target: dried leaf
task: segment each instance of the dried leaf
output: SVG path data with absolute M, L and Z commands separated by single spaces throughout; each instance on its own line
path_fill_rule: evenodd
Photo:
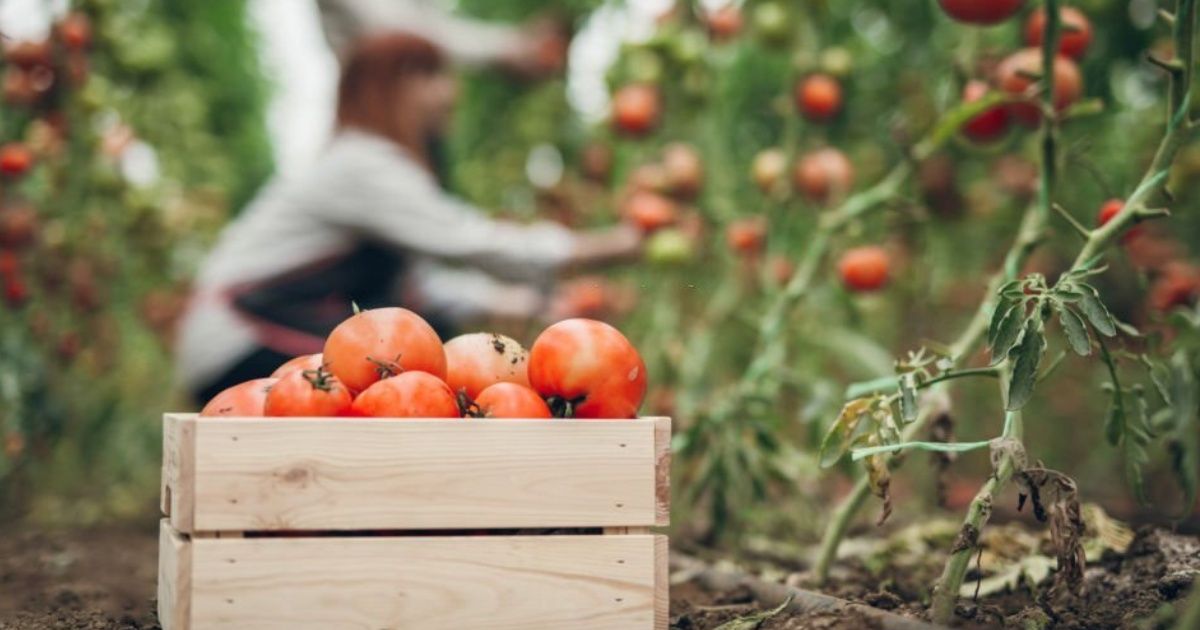
M 822 468 L 830 468 L 847 453 L 853 444 L 856 434 L 861 434 L 859 426 L 870 407 L 872 400 L 868 398 L 860 398 L 846 403 L 838 417 L 829 428 L 821 444 L 819 452 L 819 463 Z
M 780 614 L 790 606 L 794 599 L 796 593 L 789 593 L 788 597 L 778 606 L 772 609 L 737 618 L 727 622 L 717 627 L 716 630 L 756 630 L 767 620 Z

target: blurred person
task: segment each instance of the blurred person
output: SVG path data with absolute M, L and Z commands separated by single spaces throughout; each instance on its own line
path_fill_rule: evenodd
M 360 39 L 344 58 L 338 93 L 337 128 L 331 140 L 308 170 L 293 178 L 275 177 L 224 231 L 199 271 L 193 298 L 180 330 L 179 367 L 183 382 L 199 400 L 206 400 L 231 384 L 266 375 L 290 357 L 321 351 L 324 337 L 352 311 L 352 301 L 363 308 L 399 304 L 422 314 L 445 339 L 457 331 L 462 322 L 489 316 L 528 318 L 544 313 L 554 301 L 546 299 L 557 276 L 563 269 L 603 264 L 634 256 L 641 248 L 641 234 L 631 225 L 578 233 L 555 223 L 524 224 L 490 219 L 481 211 L 449 195 L 439 186 L 431 147 L 445 133 L 457 93 L 442 52 L 427 40 L 413 35 L 394 33 Z
M 434 0 L 317 0 L 323 32 L 332 50 L 341 58 L 359 38 L 390 32 L 407 32 L 425 38 L 439 46 L 454 62 L 470 65 L 498 65 L 528 76 L 542 76 L 562 71 L 565 61 L 567 42 L 560 28 L 549 20 L 536 20 L 524 26 L 492 23 L 454 15 Z

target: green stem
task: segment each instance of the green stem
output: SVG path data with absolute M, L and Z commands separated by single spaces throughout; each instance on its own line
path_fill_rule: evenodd
M 855 384 L 846 389 L 845 399 L 854 399 L 876 394 L 887 394 L 895 392 L 898 388 L 898 380 L 896 376 L 889 376 Z M 979 376 L 995 378 L 999 375 L 998 369 L 989 367 L 948 371 L 917 384 L 916 389 L 922 390 L 943 382 L 960 378 Z

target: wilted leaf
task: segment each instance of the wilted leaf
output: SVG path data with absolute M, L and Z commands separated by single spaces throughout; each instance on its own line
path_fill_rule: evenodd
M 1030 585 L 1035 586 L 1045 580 L 1050 574 L 1055 565 L 1055 560 L 1040 554 L 1026 555 L 1018 561 L 1003 568 L 993 575 L 978 581 L 966 580 L 960 588 L 960 597 L 969 598 L 974 596 L 977 586 L 979 596 L 984 597 L 1009 590 L 1016 590 L 1023 582 Z
M 1015 350 L 1015 361 L 1009 385 L 1006 408 L 1010 411 L 1015 411 L 1023 407 L 1032 395 L 1037 379 L 1038 367 L 1046 347 L 1046 343 L 1042 331 L 1040 319 L 1036 315 L 1029 319 L 1024 331 L 1022 340 Z
M 998 365 L 1006 359 L 1010 351 L 1019 341 L 1023 323 L 1025 319 L 1025 312 L 1022 304 L 1017 304 L 1003 314 L 1001 320 L 997 325 L 997 331 L 994 341 L 991 345 L 991 365 Z
M 1091 352 L 1091 346 L 1090 337 L 1082 320 L 1071 308 L 1061 303 L 1056 303 L 1055 306 L 1059 314 L 1059 321 L 1062 326 L 1071 349 L 1080 356 L 1088 356 Z
M 864 433 L 858 428 L 871 405 L 872 400 L 868 398 L 860 398 L 846 403 L 838 417 L 829 428 L 821 444 L 819 452 L 819 463 L 822 468 L 827 468 L 832 466 L 846 454 L 852 445 L 856 435 Z
M 1084 284 L 1082 297 L 1079 303 L 1082 311 L 1092 325 L 1100 334 L 1110 337 L 1115 336 L 1116 332 L 1115 321 L 1111 314 L 1101 301 L 1097 292 L 1094 288 Z
M 787 598 L 778 606 L 770 610 L 756 613 L 731 620 L 717 627 L 716 630 L 756 630 L 760 627 L 762 623 L 771 618 L 780 614 L 788 608 L 794 599 L 796 593 L 789 593 Z

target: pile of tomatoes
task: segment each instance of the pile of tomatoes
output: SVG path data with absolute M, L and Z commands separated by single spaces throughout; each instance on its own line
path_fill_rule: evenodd
M 298 357 L 284 363 L 269 376 L 234 385 L 215 396 L 201 411 L 202 416 L 269 417 L 498 418 L 548 419 L 558 417 L 590 419 L 627 419 L 636 417 L 647 389 L 645 363 L 629 340 L 617 328 L 593 319 L 567 319 L 550 326 L 538 336 L 528 351 L 508 336 L 483 332 L 462 335 L 443 343 L 432 327 L 414 312 L 397 307 L 360 311 L 340 324 L 329 334 L 322 353 Z

